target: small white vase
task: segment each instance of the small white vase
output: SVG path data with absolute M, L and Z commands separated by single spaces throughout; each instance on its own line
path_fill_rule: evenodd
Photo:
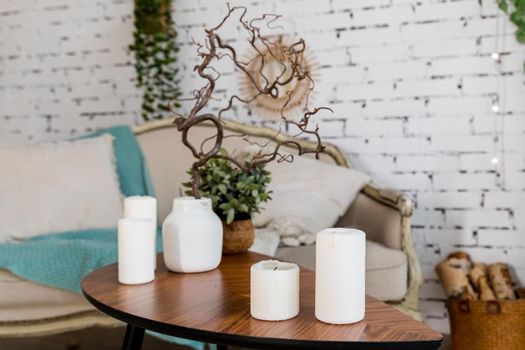
M 221 221 L 212 209 L 212 201 L 208 198 L 180 197 L 174 199 L 172 211 L 164 221 L 162 229 L 164 250 L 163 254 L 165 263 L 168 269 L 175 272 L 190 273 L 202 272 L 215 269 L 220 264 L 222 253 L 223 229 Z

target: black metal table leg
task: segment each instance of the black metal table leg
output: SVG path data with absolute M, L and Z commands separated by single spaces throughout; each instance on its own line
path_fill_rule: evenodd
M 217 344 L 217 350 L 227 350 L 227 346 L 225 345 L 221 345 Z
M 141 328 L 128 324 L 127 326 L 123 344 L 122 346 L 122 350 L 140 350 L 142 346 L 145 330 Z

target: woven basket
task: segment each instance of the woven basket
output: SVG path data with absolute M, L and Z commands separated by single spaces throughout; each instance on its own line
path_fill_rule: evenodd
M 454 350 L 512 350 L 525 349 L 525 299 L 516 300 L 488 301 L 475 301 L 469 300 L 449 299 L 447 305 L 449 312 L 452 337 L 452 345 Z

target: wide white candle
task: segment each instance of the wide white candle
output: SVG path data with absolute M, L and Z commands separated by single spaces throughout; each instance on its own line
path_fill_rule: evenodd
M 316 247 L 315 299 L 315 315 L 318 320 L 333 324 L 345 324 L 357 322 L 363 319 L 365 314 L 365 270 L 366 238 L 364 232 L 356 229 L 338 228 L 331 228 L 317 232 Z
M 156 198 L 148 196 L 131 196 L 124 199 L 124 218 L 140 218 L 151 219 L 153 222 L 153 227 L 151 232 L 147 233 L 150 237 L 150 242 L 146 244 L 153 245 L 152 249 L 154 252 L 153 256 L 155 269 L 156 267 L 156 242 L 157 220 L 157 202 Z
M 290 319 L 298 315 L 299 311 L 299 269 L 298 265 L 274 260 L 265 260 L 257 263 L 251 266 L 250 293 L 250 310 L 252 317 L 260 320 L 275 321 Z
M 140 284 L 149 282 L 154 279 L 154 262 L 153 257 L 154 253 L 150 246 L 151 240 L 149 235 L 154 225 L 152 219 L 130 218 L 123 218 L 118 221 L 118 279 L 120 283 L 127 284 Z

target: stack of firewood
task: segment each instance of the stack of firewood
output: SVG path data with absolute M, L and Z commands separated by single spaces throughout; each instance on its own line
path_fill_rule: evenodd
M 468 300 L 480 300 L 484 301 L 525 299 L 525 288 L 520 288 L 514 289 L 514 284 L 511 278 L 508 265 L 504 263 L 495 263 L 488 265 L 478 262 L 472 262 L 469 255 L 464 252 L 456 252 L 451 254 L 436 267 L 436 271 L 440 279 L 446 294 L 450 298 L 458 298 Z

